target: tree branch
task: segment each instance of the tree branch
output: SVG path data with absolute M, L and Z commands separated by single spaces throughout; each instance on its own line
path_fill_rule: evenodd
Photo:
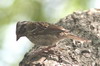
M 66 17 L 59 20 L 56 24 L 57 25 L 63 26 L 65 28 L 70 30 L 70 32 L 74 33 L 74 34 L 84 38 L 86 38 L 90 40 L 92 40 L 92 42 L 90 43 L 83 43 L 76 41 L 75 41 L 68 39 L 62 40 L 58 43 L 56 47 L 54 47 L 47 51 L 43 52 L 41 52 L 41 48 L 36 49 L 34 46 L 30 51 L 26 53 L 23 59 L 20 63 L 19 66 L 60 66 L 58 65 L 63 66 L 76 66 L 74 65 L 81 66 L 100 66 L 100 49 L 99 51 L 100 43 L 100 10 L 98 9 L 93 9 L 85 11 L 72 12 L 74 13 L 67 16 Z

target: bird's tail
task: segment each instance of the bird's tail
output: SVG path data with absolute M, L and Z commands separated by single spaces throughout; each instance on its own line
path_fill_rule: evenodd
M 86 39 L 82 38 L 70 33 L 65 33 L 66 37 L 65 38 L 73 39 L 74 40 L 82 42 L 91 42 L 91 40 Z

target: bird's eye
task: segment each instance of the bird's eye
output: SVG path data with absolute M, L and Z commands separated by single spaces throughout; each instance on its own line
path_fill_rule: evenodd
M 26 30 L 26 25 L 24 25 L 23 24 L 22 29 Z
M 24 24 L 20 26 L 19 31 L 18 29 L 19 34 L 24 34 L 26 30 L 26 24 L 25 26 Z

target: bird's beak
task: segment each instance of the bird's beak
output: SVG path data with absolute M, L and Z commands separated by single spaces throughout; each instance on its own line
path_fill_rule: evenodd
M 16 40 L 17 42 L 20 37 L 20 35 L 17 35 Z

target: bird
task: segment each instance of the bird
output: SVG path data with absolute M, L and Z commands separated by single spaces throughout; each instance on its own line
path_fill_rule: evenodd
M 85 39 L 77 36 L 69 32 L 70 31 L 66 29 L 61 26 L 55 25 L 56 24 L 52 24 L 45 22 L 39 22 L 25 21 L 19 21 L 18 23 L 17 21 L 16 28 L 16 36 L 17 36 L 16 40 L 19 40 L 19 38 L 25 36 L 33 43 L 38 46 L 48 46 L 53 45 L 60 41 L 61 40 L 66 38 L 76 40 L 74 41 L 87 42 L 91 42 L 91 40 Z

